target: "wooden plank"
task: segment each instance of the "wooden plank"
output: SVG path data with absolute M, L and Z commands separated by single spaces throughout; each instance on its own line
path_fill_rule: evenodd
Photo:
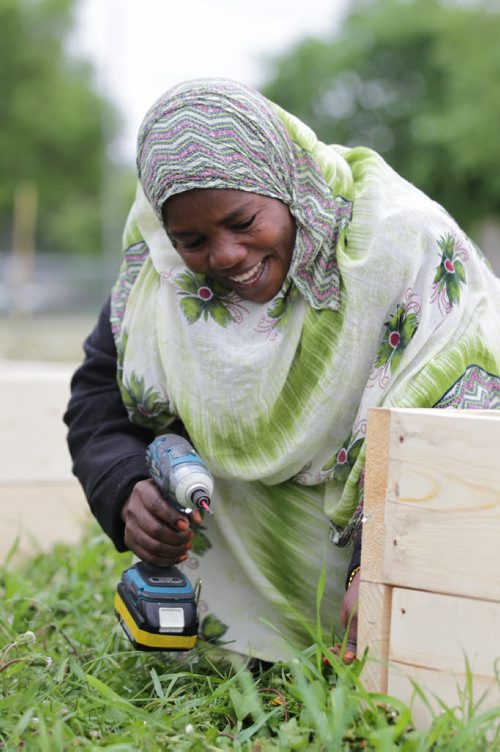
M 360 591 L 358 615 L 358 656 L 362 656 L 367 647 L 369 651 L 367 661 L 363 670 L 363 683 L 366 689 L 370 691 L 383 693 L 387 692 L 388 672 L 388 660 L 391 612 L 391 598 L 392 588 L 379 583 L 367 582 L 362 579 L 360 583 Z
M 474 421 L 486 418 L 499 419 L 499 411 L 491 409 L 477 409 L 470 410 L 449 408 L 447 409 L 425 408 L 404 408 L 389 407 L 385 408 L 372 408 L 372 410 L 388 410 L 394 415 L 406 415 L 411 423 L 414 417 L 422 418 L 439 419 L 435 417 L 441 415 L 448 417 L 447 419 L 460 421 L 463 419 Z
M 62 420 L 69 396 L 69 383 L 73 368 L 68 365 L 61 366 L 35 363 L 0 368 L 0 429 L 3 437 L 0 455 L 0 484 L 41 480 L 49 482 L 56 481 L 67 481 L 72 479 L 71 462 L 66 443 L 66 428 Z
M 438 715 L 443 709 L 442 702 L 450 708 L 456 708 L 458 717 L 462 717 L 463 709 L 469 708 L 468 701 L 464 696 L 464 688 L 466 684 L 466 676 L 418 666 L 411 666 L 391 662 L 388 674 L 388 693 L 409 705 L 412 709 L 413 721 L 417 729 L 424 729 L 430 726 L 434 715 Z M 500 690 L 498 682 L 490 677 L 474 676 L 473 681 L 472 701 L 479 704 L 474 715 L 500 706 Z M 432 709 L 431 711 L 414 690 L 414 682 L 423 690 Z
M 466 670 L 466 657 L 474 674 L 495 678 L 495 663 L 500 657 L 500 602 L 493 602 L 407 589 L 392 588 L 392 611 L 390 633 L 391 637 L 389 655 L 391 661 L 463 675 Z
M 65 483 L 43 483 L 20 485 L 0 485 L 0 515 L 2 522 L 0 538 L 0 561 L 2 561 L 18 538 L 18 558 L 42 551 L 47 551 L 57 542 L 77 543 L 81 539 L 83 526 L 90 521 L 91 515 L 82 490 L 74 479 Z
M 500 416 L 483 415 L 481 411 L 463 411 L 391 410 L 387 495 L 385 548 L 382 581 L 394 585 L 495 600 L 500 592 L 500 549 L 498 545 L 500 525 Z
M 364 517 L 362 541 L 361 578 L 358 617 L 358 654 L 362 655 L 367 647 L 370 656 L 363 672 L 363 679 L 367 687 L 372 691 L 384 692 L 387 687 L 387 661 L 389 641 L 390 610 L 390 589 L 383 584 L 384 528 L 384 515 L 387 484 L 390 411 L 382 409 L 370 410 L 367 435 L 367 454 L 365 474 L 365 488 Z
M 377 408 L 369 411 L 366 446 L 364 516 L 362 543 L 362 577 L 365 581 L 385 583 L 384 565 L 385 511 L 388 477 L 389 448 L 391 417 L 390 410 Z

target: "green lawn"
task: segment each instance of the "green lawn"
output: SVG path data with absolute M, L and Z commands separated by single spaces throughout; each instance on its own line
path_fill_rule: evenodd
M 500 749 L 500 709 L 483 714 L 465 698 L 461 708 L 453 710 L 444 707 L 428 731 L 414 731 L 410 710 L 396 700 L 372 695 L 363 690 L 361 662 L 346 668 L 331 658 L 328 667 L 322 663 L 328 649 L 319 641 L 288 663 L 252 675 L 243 664 L 227 661 L 220 649 L 206 645 L 180 657 L 164 653 L 144 653 L 132 651 L 113 615 L 112 600 L 115 585 L 131 558 L 116 554 L 106 537 L 93 526 L 79 547 L 61 546 L 15 567 L 7 562 L 0 570 L 0 749 L 57 751 L 77 749 L 152 752 L 158 750 L 246 750 L 256 752 L 271 750 L 380 750 L 481 752 Z

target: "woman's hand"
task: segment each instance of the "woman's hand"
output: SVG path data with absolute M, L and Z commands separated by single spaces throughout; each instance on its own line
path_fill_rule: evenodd
M 125 527 L 124 539 L 126 546 L 144 562 L 159 567 L 170 566 L 185 560 L 193 537 L 192 524 L 200 524 L 202 520 L 200 512 L 195 510 L 188 516 L 178 511 L 164 499 L 152 480 L 142 480 L 135 484 L 131 494 L 124 505 L 121 514 Z
M 360 571 L 358 570 L 344 596 L 341 605 L 341 621 L 348 631 L 347 639 L 344 653 L 343 654 L 343 662 L 349 664 L 353 662 L 356 657 L 358 616 L 357 613 L 359 596 L 360 578 Z M 338 643 L 331 649 L 335 654 L 340 655 L 342 650 L 342 643 Z

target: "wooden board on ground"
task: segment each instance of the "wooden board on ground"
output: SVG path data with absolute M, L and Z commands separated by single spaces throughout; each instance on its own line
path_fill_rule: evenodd
M 0 512 L 2 523 L 0 530 L 0 563 L 15 544 L 18 557 L 42 550 L 46 551 L 57 541 L 76 543 L 81 537 L 83 524 L 91 518 L 82 490 L 71 472 L 71 461 L 66 442 L 66 429 L 62 418 L 69 396 L 69 383 L 74 367 L 59 364 L 3 361 L 0 365 L 0 426 L 2 450 L 0 454 Z
M 500 656 L 500 508 L 500 415 L 494 411 L 461 411 L 376 409 L 371 411 L 368 424 L 365 500 L 359 617 L 359 652 L 369 647 L 372 658 L 367 664 L 363 677 L 368 688 L 380 692 L 391 692 L 407 702 L 413 696 L 412 678 L 424 677 L 428 691 L 456 706 L 459 701 L 457 690 L 465 684 L 467 659 L 472 673 L 475 699 L 488 688 L 487 704 L 498 702 L 500 697 L 495 665 Z M 422 720 L 430 717 L 428 709 L 418 716 Z

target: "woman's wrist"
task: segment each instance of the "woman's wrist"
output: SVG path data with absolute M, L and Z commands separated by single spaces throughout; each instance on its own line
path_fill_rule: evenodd
M 351 585 L 352 585 L 353 581 L 356 576 L 360 571 L 360 566 L 358 565 L 353 568 L 350 573 L 347 579 L 346 586 L 346 590 L 348 590 Z

